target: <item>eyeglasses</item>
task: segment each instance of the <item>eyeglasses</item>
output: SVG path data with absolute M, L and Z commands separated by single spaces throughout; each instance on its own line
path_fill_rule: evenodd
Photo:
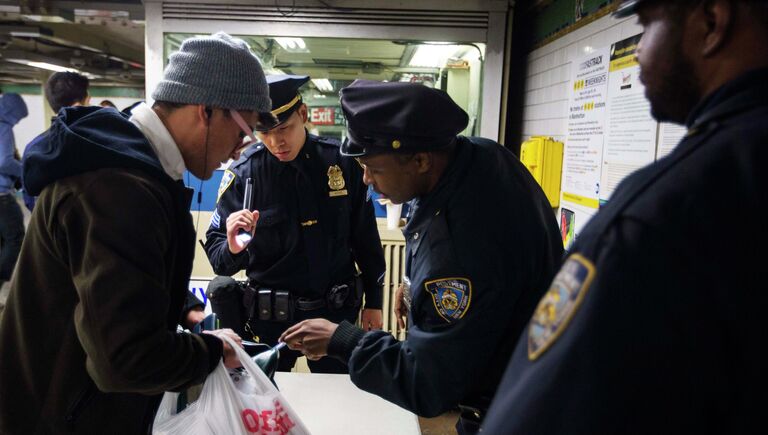
M 235 110 L 229 110 L 230 115 L 235 121 L 241 129 L 244 134 L 244 139 L 247 137 L 248 138 L 247 142 L 244 140 L 243 147 L 250 146 L 258 141 L 253 133 L 253 129 L 248 125 L 240 114 Z

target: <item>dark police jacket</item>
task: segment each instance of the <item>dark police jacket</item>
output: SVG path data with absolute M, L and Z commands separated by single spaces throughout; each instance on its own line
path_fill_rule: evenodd
M 351 380 L 360 388 L 378 395 L 422 416 L 435 416 L 461 403 L 481 407 L 490 400 L 518 337 L 560 263 L 562 246 L 554 215 L 541 189 L 513 154 L 495 142 L 486 139 L 458 137 L 454 159 L 432 192 L 415 200 L 413 216 L 404 231 L 406 242 L 406 271 L 411 281 L 408 338 L 402 343 L 383 331 L 364 332 L 347 323 L 342 323 L 332 338 L 328 354 L 349 362 Z
M 349 282 L 354 273 L 354 261 L 360 266 L 366 299 L 366 308 L 380 309 L 382 305 L 382 287 L 380 280 L 386 268 L 372 204 L 367 200 L 367 189 L 362 180 L 362 170 L 355 160 L 340 156 L 338 141 L 308 134 L 305 145 L 293 162 L 279 162 L 263 145 L 249 149 L 226 171 L 219 190 L 220 197 L 207 234 L 206 251 L 215 272 L 220 275 L 229 276 L 245 268 L 249 278 L 260 285 L 272 288 L 290 290 L 294 296 L 320 298 L 331 285 Z M 236 255 L 229 251 L 226 238 L 226 220 L 229 214 L 242 209 L 246 178 L 253 178 L 252 209 L 260 212 L 254 236 L 246 250 Z M 304 240 L 308 222 L 320 228 L 322 258 L 309 258 Z M 299 201 L 316 201 L 318 215 L 307 217 L 300 217 Z M 310 279 L 310 267 L 323 266 L 324 279 L 318 283 Z M 298 171 L 305 171 L 311 182 L 306 188 L 300 188 Z
M 544 434 L 655 433 L 741 433 L 764 430 L 765 360 L 767 283 L 764 251 L 768 241 L 764 211 L 768 198 L 768 70 L 753 72 L 722 87 L 698 106 L 689 117 L 689 133 L 669 156 L 633 174 L 620 185 L 608 205 L 587 225 L 519 343 L 485 424 L 486 433 Z
M 137 127 L 113 109 L 83 107 L 62 109 L 49 130 L 30 145 L 24 164 L 25 189 L 40 197 L 31 218 L 16 269 L 10 297 L 0 323 L 0 434 L 132 434 L 149 433 L 162 393 L 202 383 L 222 357 L 222 341 L 212 336 L 176 333 L 187 294 L 194 252 L 194 232 L 186 189 L 166 175 L 146 138 Z

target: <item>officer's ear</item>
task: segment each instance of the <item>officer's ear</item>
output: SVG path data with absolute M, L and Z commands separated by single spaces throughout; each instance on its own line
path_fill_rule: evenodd
M 417 173 L 422 174 L 429 172 L 433 166 L 434 162 L 434 157 L 432 153 L 426 152 L 416 152 L 413 157 L 413 161 L 415 162 L 416 166 Z
M 303 124 L 307 122 L 308 118 L 308 110 L 306 104 L 302 103 L 300 107 L 296 110 L 301 118 Z
M 700 17 L 693 16 L 689 17 L 689 24 L 692 18 L 694 21 L 700 21 L 704 26 L 705 31 L 702 40 L 701 51 L 701 55 L 705 57 L 710 57 L 719 52 L 732 36 L 736 18 L 738 5 L 733 2 L 724 0 L 711 1 L 703 2 L 695 8 L 693 14 L 698 15 Z

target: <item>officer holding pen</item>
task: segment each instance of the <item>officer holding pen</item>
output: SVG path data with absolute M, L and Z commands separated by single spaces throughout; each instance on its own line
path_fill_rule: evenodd
M 310 135 L 304 127 L 308 114 L 298 89 L 309 80 L 309 76 L 268 76 L 273 115 L 278 119 L 278 126 L 257 133 L 262 143 L 248 150 L 226 170 L 220 185 L 218 203 L 207 234 L 206 251 L 215 272 L 219 275 L 208 289 L 214 311 L 219 315 L 223 326 L 230 327 L 245 337 L 273 345 L 285 329 L 303 319 L 319 317 L 338 322 L 346 320 L 355 324 L 364 299 L 361 322 L 366 329 L 379 329 L 382 325 L 382 277 L 386 267 L 373 209 L 362 180 L 362 168 L 351 158 L 340 156 L 338 140 Z M 312 372 L 347 373 L 347 364 L 331 358 L 308 363 Z M 284 349 L 281 353 L 279 370 L 290 370 L 301 353 Z M 245 268 L 249 283 L 243 287 L 228 277 Z M 250 179 L 252 195 L 244 195 Z M 252 204 L 244 209 L 244 201 Z

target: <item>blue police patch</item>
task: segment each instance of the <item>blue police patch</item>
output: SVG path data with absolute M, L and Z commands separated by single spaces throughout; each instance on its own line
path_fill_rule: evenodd
M 452 323 L 462 318 L 466 313 L 470 305 L 472 288 L 470 280 L 463 278 L 446 278 L 442 279 L 429 281 L 424 284 L 426 289 L 432 296 L 434 305 L 439 315 L 444 318 L 447 322 Z
M 236 177 L 234 173 L 229 170 L 225 170 L 223 175 L 221 181 L 218 191 L 217 199 L 217 203 L 222 195 L 233 182 Z
M 213 212 L 210 223 L 209 227 L 213 228 L 217 228 L 217 230 L 220 226 L 220 216 L 217 209 Z
M 580 305 L 594 277 L 595 268 L 591 261 L 578 254 L 573 254 L 567 259 L 554 279 L 549 289 L 539 303 L 529 323 L 528 330 L 528 356 L 531 361 L 535 360 L 548 349 L 563 332 Z

